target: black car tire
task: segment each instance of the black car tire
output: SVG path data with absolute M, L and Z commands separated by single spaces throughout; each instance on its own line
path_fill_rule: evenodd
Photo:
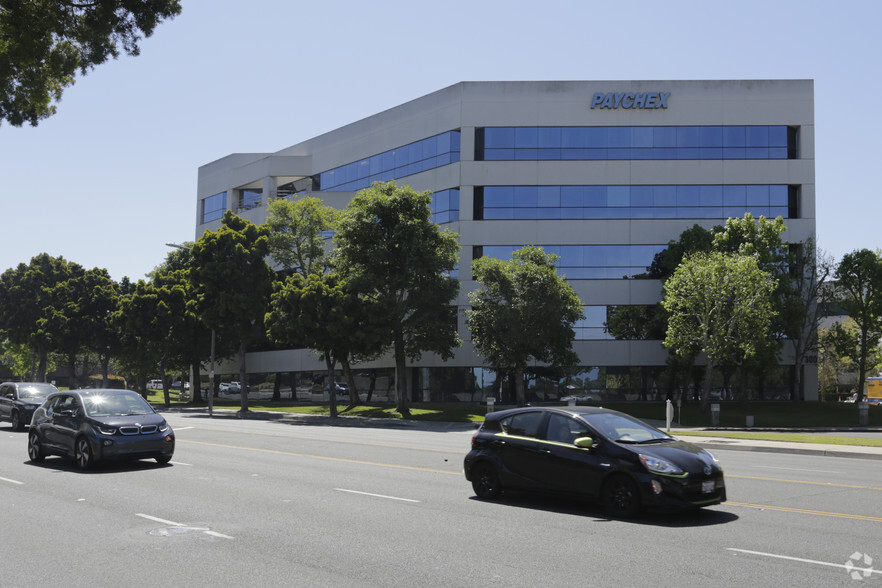
M 38 463 L 43 461 L 45 457 L 38 434 L 34 430 L 30 434 L 28 442 L 28 453 L 30 461 L 33 462 Z
M 603 503 L 608 513 L 617 517 L 627 518 L 635 516 L 640 511 L 640 501 L 639 488 L 632 478 L 625 475 L 615 475 L 606 481 L 603 488 Z
M 161 456 L 157 456 L 155 459 L 158 464 L 163 465 L 169 463 L 172 458 L 172 456 L 168 455 L 163 455 Z
M 495 469 L 491 464 L 485 462 L 481 462 L 474 465 L 471 472 L 472 484 L 473 489 L 478 498 L 486 500 L 492 500 L 498 498 L 501 493 L 501 486 L 499 481 L 499 477 Z
M 18 431 L 24 430 L 24 423 L 21 419 L 19 410 L 13 410 L 11 417 L 11 421 L 13 430 Z
M 91 446 L 85 437 L 80 437 L 76 440 L 75 445 L 74 458 L 79 468 L 83 470 L 89 469 L 93 464 L 94 460 Z

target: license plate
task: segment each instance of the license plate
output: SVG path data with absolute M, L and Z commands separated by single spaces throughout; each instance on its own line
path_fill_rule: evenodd
M 712 480 L 708 481 L 702 481 L 702 493 L 713 493 L 715 489 L 715 481 Z

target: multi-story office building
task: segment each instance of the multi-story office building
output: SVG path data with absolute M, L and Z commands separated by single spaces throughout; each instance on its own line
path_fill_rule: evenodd
M 506 258 L 517 247 L 536 244 L 560 256 L 559 267 L 584 302 L 587 318 L 578 325 L 574 347 L 582 361 L 579 371 L 567 375 L 536 372 L 528 396 L 538 401 L 572 393 L 623 394 L 630 398 L 659 396 L 674 384 L 664 373 L 668 354 L 658 340 L 617 340 L 604 327 L 612 307 L 652 305 L 659 302 L 662 288 L 658 280 L 634 278 L 645 273 L 655 254 L 694 224 L 709 228 L 746 213 L 786 219 L 785 241 L 799 242 L 815 236 L 813 84 L 811 80 L 738 80 L 734 81 L 641 81 L 463 82 L 274 153 L 233 154 L 199 168 L 196 236 L 216 227 L 227 208 L 256 223 L 265 222 L 268 200 L 308 192 L 335 207 L 344 208 L 355 192 L 376 180 L 391 180 L 434 193 L 434 220 L 460 234 L 460 335 L 466 343 L 448 362 L 427 355 L 413 368 L 413 397 L 420 400 L 478 400 L 502 382 L 474 351 L 463 323 L 468 292 L 476 287 L 470 272 L 471 261 L 481 255 Z M 296 374 L 301 381 L 323 367 L 315 355 L 303 349 L 253 352 L 247 358 L 249 374 Z M 793 375 L 792 353 L 784 346 L 781 369 L 758 382 L 746 381 L 745 389 L 763 389 L 768 397 L 785 392 Z M 359 367 L 359 373 L 389 377 L 393 364 L 389 357 Z M 808 369 L 804 377 L 807 398 L 817 397 L 816 369 Z

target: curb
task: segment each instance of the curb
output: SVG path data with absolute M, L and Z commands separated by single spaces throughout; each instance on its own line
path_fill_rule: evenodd
M 882 460 L 882 453 L 864 452 L 859 450 L 853 451 L 846 450 L 805 448 L 789 446 L 778 446 L 752 445 L 744 443 L 730 444 L 724 442 L 691 440 L 687 437 L 681 439 L 697 445 L 708 448 L 721 450 L 776 453 L 823 456 L 827 457 L 850 458 L 877 460 Z

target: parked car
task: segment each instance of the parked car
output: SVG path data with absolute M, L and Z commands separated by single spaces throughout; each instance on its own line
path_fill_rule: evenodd
M 0 421 L 5 420 L 10 421 L 14 430 L 19 431 L 24 430 L 26 424 L 30 423 L 34 411 L 51 393 L 59 391 L 54 385 L 46 383 L 26 382 L 5 382 L 0 385 Z
M 163 388 L 163 381 L 161 380 L 156 379 L 148 381 L 147 385 L 147 389 L 158 390 L 164 389 Z
M 494 499 L 507 490 L 524 490 L 573 495 L 599 501 L 613 516 L 632 517 L 643 508 L 695 508 L 717 504 L 727 500 L 722 468 L 713 454 L 695 445 L 681 441 L 629 415 L 597 407 L 543 407 L 514 409 L 490 413 L 472 438 L 472 447 L 464 462 L 465 476 L 480 499 Z
M 34 413 L 31 423 L 28 441 L 28 456 L 32 462 L 41 462 L 48 454 L 73 458 L 81 469 L 86 469 L 99 461 L 117 459 L 154 459 L 161 464 L 170 462 L 174 451 L 175 439 L 172 427 L 140 395 L 133 391 L 110 389 L 82 389 L 52 393 Z
M 219 391 L 223 393 L 237 393 L 241 392 L 242 387 L 240 382 L 236 381 L 232 381 L 228 383 L 223 382 L 219 384 Z

